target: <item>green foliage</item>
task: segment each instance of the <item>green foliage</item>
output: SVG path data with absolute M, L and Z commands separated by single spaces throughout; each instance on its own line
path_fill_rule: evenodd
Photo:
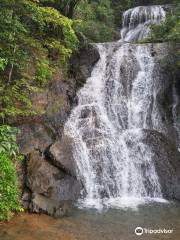
M 82 0 L 78 6 L 75 11 L 74 17 L 77 19 L 81 19 L 83 21 L 77 27 L 77 31 L 82 32 L 86 37 L 95 42 L 103 42 L 112 40 L 114 36 L 115 31 L 114 24 L 114 15 L 113 10 L 111 7 L 111 1 L 109 0 L 102 0 L 94 1 Z
M 2 0 L 0 3 L 0 118 L 4 120 L 7 117 L 12 116 L 33 114 L 30 96 L 33 92 L 37 92 L 51 77 L 56 68 L 66 66 L 69 58 L 73 52 L 78 48 L 78 40 L 73 29 L 73 21 L 70 19 L 64 16 L 57 10 L 51 7 L 45 7 L 40 4 L 39 1 L 27 0 L 19 0 L 15 1 L 7 0 Z
M 0 70 L 4 70 L 7 63 L 7 60 L 2 58 L 0 58 Z
M 19 200 L 19 192 L 16 171 L 13 164 L 9 158 L 5 153 L 3 155 L 1 152 L 0 157 L 0 221 L 5 220 L 10 220 L 13 214 L 12 212 L 14 211 L 18 212 L 24 210 L 20 207 Z
M 38 85 L 43 86 L 47 83 L 47 80 L 51 79 L 53 73 L 49 63 L 48 59 L 42 59 L 44 58 L 40 59 L 38 63 L 37 64 L 37 70 L 35 78 L 38 83 Z
M 15 128 L 11 127 L 7 125 L 4 125 L 0 126 L 0 154 L 4 154 L 8 155 L 9 158 L 14 158 L 16 157 L 19 150 L 18 151 L 18 147 L 16 143 L 16 135 L 18 132 L 19 131 Z
M 152 26 L 152 30 L 148 40 L 154 42 L 166 42 L 164 41 L 171 42 L 180 42 L 180 4 L 179 4 L 174 11 L 173 14 L 171 13 L 167 16 L 166 20 L 159 25 L 154 25 Z
M 14 159 L 20 159 L 19 155 L 19 151 L 18 147 L 16 143 L 16 139 L 17 129 L 13 128 L 9 126 L 3 125 L 4 126 L 0 126 L 0 221 L 5 220 L 9 220 L 13 214 L 14 211 L 18 212 L 24 210 L 20 207 L 19 198 L 19 192 L 17 176 L 15 167 L 12 161 Z

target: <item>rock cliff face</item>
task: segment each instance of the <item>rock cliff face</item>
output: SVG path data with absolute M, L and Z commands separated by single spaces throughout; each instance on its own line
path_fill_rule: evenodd
M 71 209 L 72 204 L 77 198 L 81 189 L 81 185 L 76 178 L 75 174 L 74 165 L 71 148 L 70 139 L 66 139 L 62 137 L 63 127 L 64 123 L 69 115 L 73 106 L 76 104 L 76 92 L 79 87 L 82 86 L 86 79 L 90 76 L 92 68 L 99 58 L 99 54 L 96 48 L 92 45 L 86 45 L 81 48 L 78 53 L 72 57 L 72 74 L 71 72 L 72 78 L 65 81 L 60 73 L 55 76 L 42 93 L 32 96 L 33 104 L 34 109 L 44 113 L 33 117 L 23 118 L 19 118 L 14 124 L 21 130 L 21 134 L 18 137 L 18 142 L 20 146 L 21 153 L 25 155 L 25 161 L 18 166 L 18 172 L 22 193 L 22 202 L 25 208 L 34 212 L 42 212 L 50 214 L 50 215 L 59 216 L 68 214 Z

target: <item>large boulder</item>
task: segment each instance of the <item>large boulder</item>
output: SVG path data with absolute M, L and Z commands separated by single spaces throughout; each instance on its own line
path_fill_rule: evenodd
M 29 156 L 27 163 L 27 170 L 26 183 L 27 187 L 31 190 L 32 194 L 32 198 L 31 203 L 29 207 L 31 211 L 40 212 L 42 211 L 52 215 L 62 215 L 62 211 L 58 210 L 65 205 L 69 205 L 69 203 L 73 202 L 79 197 L 80 189 L 80 184 L 75 177 L 69 176 L 59 169 L 52 165 L 42 157 L 38 151 L 33 151 Z
M 24 124 L 20 126 L 19 125 L 20 133 L 18 137 L 18 141 L 20 148 L 20 152 L 25 155 L 28 154 L 36 149 L 38 149 L 42 152 L 49 146 L 53 143 L 53 134 L 50 130 L 48 131 L 46 127 L 43 124 L 35 122 L 34 124 Z
M 73 176 L 76 176 L 76 165 L 73 156 L 73 148 L 72 144 L 73 144 L 71 139 L 64 135 L 63 135 L 61 139 L 61 141 L 56 141 L 50 148 L 48 152 L 48 155 L 54 165 L 62 169 L 66 172 Z

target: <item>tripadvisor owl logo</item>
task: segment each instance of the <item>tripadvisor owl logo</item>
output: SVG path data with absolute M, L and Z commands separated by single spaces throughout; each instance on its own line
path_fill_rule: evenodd
M 172 229 L 164 229 L 166 228 L 160 229 L 162 228 L 156 229 L 144 228 L 140 227 L 136 227 L 135 230 L 135 234 L 138 236 L 140 236 L 144 234 L 172 234 L 174 230 Z
M 143 233 L 143 228 L 141 227 L 136 227 L 135 232 L 136 235 L 141 236 Z

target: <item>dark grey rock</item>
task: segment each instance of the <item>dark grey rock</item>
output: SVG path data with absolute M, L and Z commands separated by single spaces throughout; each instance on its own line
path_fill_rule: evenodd
M 76 86 L 77 88 L 82 87 L 85 82 L 87 78 L 91 76 L 92 69 L 95 63 L 99 60 L 100 56 L 98 51 L 95 45 L 91 44 L 86 44 L 88 45 L 84 45 L 72 58 L 71 63 L 71 73 L 74 77 L 76 81 Z
M 63 216 L 67 216 L 71 215 L 73 209 L 72 206 L 72 201 L 59 201 L 52 199 L 47 198 L 47 197 L 40 194 L 35 193 L 32 197 L 32 201 L 30 205 L 30 208 L 32 212 L 39 213 L 46 213 L 52 216 L 57 217 Z
M 47 147 L 53 143 L 53 138 L 52 133 L 47 131 L 46 127 L 39 123 L 36 123 L 32 124 L 24 124 L 20 126 L 19 127 L 19 128 L 21 132 L 18 137 L 18 143 L 20 147 L 20 152 L 25 155 L 31 152 L 35 149 L 38 149 L 43 152 Z
M 177 149 L 173 142 L 171 142 L 168 138 L 161 134 L 155 131 L 145 130 L 144 131 L 144 132 L 142 140 L 143 143 L 148 145 L 151 150 L 153 154 L 153 158 L 155 166 L 156 171 L 160 182 L 162 191 L 164 198 L 171 200 L 179 200 L 180 202 L 180 153 Z
M 30 210 L 36 212 L 43 211 L 49 213 L 47 214 L 52 214 L 52 209 L 56 208 L 57 210 L 62 204 L 62 202 L 66 201 L 71 202 L 75 201 L 78 197 L 80 192 L 80 183 L 73 177 L 66 174 L 57 168 L 41 157 L 38 151 L 35 151 L 31 153 L 27 162 L 27 177 L 26 184 L 33 194 L 32 201 L 30 205 Z
M 61 141 L 58 141 L 56 142 L 50 147 L 49 152 L 49 156 L 53 162 L 54 165 L 62 169 L 68 173 L 73 176 L 76 176 L 76 167 L 75 162 L 73 156 L 73 148 L 71 139 L 66 136 L 63 135 Z
M 25 190 L 24 188 L 23 194 L 21 198 L 21 203 L 24 208 L 24 209 L 29 210 L 30 208 L 31 201 L 32 197 L 32 193 L 26 188 Z

